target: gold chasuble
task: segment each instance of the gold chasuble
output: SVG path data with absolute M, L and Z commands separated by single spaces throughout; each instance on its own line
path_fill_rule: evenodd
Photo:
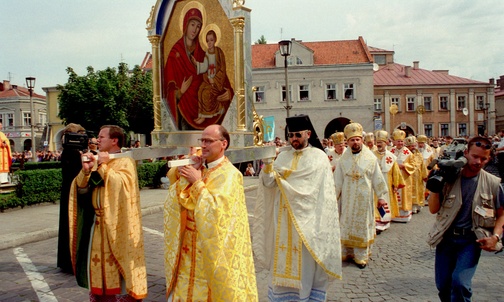
M 100 165 L 96 171 L 86 175 L 81 171 L 71 184 L 69 202 L 70 240 L 71 255 L 74 272 L 79 272 L 79 268 L 82 264 L 82 254 L 87 255 L 86 272 L 82 275 L 89 280 L 79 280 L 80 274 L 76 274 L 79 285 L 89 288 L 92 294 L 99 295 L 118 295 L 127 294 L 136 299 L 144 299 L 147 295 L 147 282 L 146 267 L 144 257 L 144 245 L 141 216 L 140 198 L 135 161 L 130 157 L 111 159 L 107 164 Z M 94 210 L 91 229 L 88 233 L 89 242 L 84 244 L 85 239 L 80 236 L 84 234 L 82 226 L 87 221 L 81 221 L 81 207 L 90 205 L 81 205 L 82 200 L 90 201 Z M 103 180 L 102 185 L 98 185 L 92 189 L 91 200 L 81 198 L 77 188 L 87 188 L 90 181 L 91 174 Z
M 399 217 L 399 207 L 396 192 L 401 189 L 405 186 L 405 182 L 403 178 L 398 165 L 396 161 L 396 157 L 390 151 L 386 150 L 381 154 L 377 149 L 374 153 L 378 160 L 381 171 L 384 177 L 387 184 L 388 192 L 388 200 L 386 199 L 390 210 L 391 218 Z M 377 206 L 377 198 L 375 194 L 375 220 L 379 221 L 380 215 Z
M 411 156 L 410 156 L 415 167 L 415 171 L 411 176 L 413 184 L 412 189 L 412 205 L 424 206 L 425 192 L 425 185 L 424 180 L 427 180 L 428 172 L 422 154 L 417 150 L 413 151 Z
M 254 253 L 264 267 L 271 270 L 273 285 L 299 289 L 303 287 L 301 276 L 308 273 L 301 270 L 303 262 L 302 247 L 304 245 L 315 262 L 331 277 L 341 279 L 342 271 L 341 252 L 338 211 L 331 168 L 326 154 L 319 149 L 310 146 L 300 150 L 291 149 L 280 153 L 273 164 L 268 164 L 261 172 L 254 217 Z
M 209 169 L 203 169 L 202 179 L 190 185 L 185 178 L 180 178 L 171 185 L 164 208 L 165 271 L 167 290 L 167 295 L 172 295 L 173 301 L 258 301 L 255 271 L 252 252 L 248 216 L 245 200 L 242 175 L 225 156 L 224 157 L 209 164 Z
M 383 176 L 376 157 L 369 148 L 364 148 L 358 153 L 354 155 L 349 147 L 344 153 L 334 173 L 336 189 L 336 194 L 341 205 L 340 223 L 341 231 L 341 243 L 343 247 L 362 249 L 370 251 L 370 247 L 374 242 L 375 235 L 374 200 L 374 193 L 378 198 L 385 199 L 388 193 L 387 185 Z M 366 259 L 358 259 L 356 255 L 355 260 L 363 261 Z M 362 258 L 367 257 L 364 254 Z
M 405 183 L 405 186 L 397 192 L 397 195 L 400 212 L 399 216 L 396 217 L 392 220 L 399 222 L 407 222 L 411 220 L 412 203 L 413 191 L 413 179 L 411 176 L 415 170 L 415 166 L 413 160 L 411 156 L 412 154 L 410 150 L 406 147 L 399 149 L 395 147 L 390 150 L 397 158 L 396 162 L 400 165 L 404 165 L 400 170 L 402 175 Z
M 12 158 L 10 144 L 9 140 L 3 132 L 0 132 L 0 173 L 8 173 L 10 172 L 10 168 L 12 164 Z M 3 142 L 5 142 L 5 147 L 3 143 Z

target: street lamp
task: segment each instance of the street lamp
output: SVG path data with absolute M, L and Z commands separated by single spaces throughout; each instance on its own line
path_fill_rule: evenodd
M 488 111 L 490 107 L 490 103 L 486 103 L 483 105 L 484 115 L 484 129 L 483 133 L 484 135 L 488 135 L 487 127 L 488 121 L 487 123 L 488 115 Z
M 289 103 L 290 100 L 288 80 L 288 71 L 287 73 L 288 68 L 287 57 L 291 54 L 291 50 L 292 44 L 291 40 L 283 40 L 278 43 L 279 45 L 280 54 L 284 57 L 285 80 L 286 102 L 286 106 L 283 107 L 286 109 L 287 117 L 290 117 L 290 110 L 292 107 Z
M 34 111 L 33 98 L 32 98 L 35 85 L 35 77 L 26 77 L 26 84 L 28 89 L 30 93 L 30 102 L 31 122 L 31 126 L 30 124 L 31 132 L 31 137 L 32 143 L 31 141 L 32 162 L 36 162 L 37 158 L 35 146 L 36 146 L 35 142 L 34 123 Z

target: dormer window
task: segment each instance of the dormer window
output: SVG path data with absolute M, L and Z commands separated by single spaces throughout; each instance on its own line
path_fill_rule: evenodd
M 303 64 L 302 60 L 299 57 L 295 56 L 290 56 L 287 58 L 288 66 L 292 66 L 301 65 Z

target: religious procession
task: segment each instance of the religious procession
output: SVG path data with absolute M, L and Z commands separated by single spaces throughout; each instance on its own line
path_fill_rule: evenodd
M 438 139 L 431 139 L 424 135 L 409 136 L 402 130 L 396 128 L 390 136 L 384 129 L 366 133 L 359 123 L 351 122 L 344 127 L 344 131 L 332 134 L 329 139 L 319 139 L 307 115 L 287 118 L 289 148 L 278 148 L 279 155 L 273 162 L 268 160 L 259 177 L 265 188 L 277 188 L 272 191 L 264 191 L 264 201 L 256 206 L 256 224 L 264 233 L 264 237 L 254 237 L 255 251 L 271 269 L 271 278 L 268 295 L 271 301 L 280 301 L 287 296 L 289 301 L 325 301 L 328 277 L 341 278 L 340 260 L 353 262 L 360 269 L 364 269 L 369 262 L 376 236 L 390 228 L 401 228 L 423 210 L 438 216 L 428 236 L 428 244 L 436 249 L 435 268 L 435 279 L 440 301 L 471 301 L 471 283 L 482 250 L 502 252 L 501 241 L 504 223 L 503 190 L 495 163 L 495 150 L 500 150 L 492 138 L 478 136 L 468 139 L 444 138 L 445 142 L 441 147 Z M 482 220 L 492 221 L 486 225 Z M 323 230 L 333 230 L 330 234 Z

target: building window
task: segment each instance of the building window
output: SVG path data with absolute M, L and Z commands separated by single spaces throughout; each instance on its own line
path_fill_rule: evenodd
M 7 115 L 6 113 L 6 119 L 8 128 L 9 127 L 14 127 L 14 114 L 12 113 L 8 113 Z
M 381 112 L 382 110 L 382 98 L 374 98 L 374 111 Z
M 345 84 L 344 85 L 344 99 L 346 100 L 350 100 L 355 99 L 354 83 L 347 83 Z
M 408 97 L 407 100 L 407 111 L 414 111 L 415 109 L 415 97 Z
M 39 113 L 39 117 L 38 119 L 39 123 L 43 126 L 46 124 L 47 120 L 47 115 L 44 113 Z
M 282 102 L 286 102 L 286 96 L 285 85 L 282 85 Z M 289 85 L 289 100 L 292 101 L 292 85 Z
M 433 135 L 433 133 L 432 124 L 424 124 L 424 132 L 427 137 L 432 137 Z
M 485 96 L 483 95 L 477 95 L 476 98 L 476 110 L 483 110 L 484 108 L 485 100 Z
M 31 126 L 31 113 L 29 112 L 23 112 L 23 126 Z
M 288 66 L 302 65 L 303 63 L 301 59 L 299 57 L 295 56 L 288 56 L 287 60 L 288 64 Z
M 264 86 L 257 86 L 255 92 L 255 102 L 258 103 L 264 103 L 265 101 L 265 97 L 264 99 L 265 94 L 264 93 L 265 89 Z
M 458 136 L 466 136 L 467 134 L 467 124 L 465 123 L 459 123 L 458 126 Z
M 426 97 L 424 97 L 424 107 L 426 111 L 432 111 L 432 97 L 428 96 Z
M 310 96 L 309 85 L 299 85 L 299 100 L 302 101 L 308 101 L 310 100 Z
M 398 108 L 399 113 L 401 111 L 400 102 L 400 98 L 398 97 L 392 97 L 391 100 L 391 105 L 394 105 L 395 104 Z
M 440 136 L 448 136 L 449 134 L 449 124 L 440 124 Z
M 461 109 L 466 108 L 466 96 L 457 96 L 457 110 L 463 110 Z
M 385 65 L 386 63 L 386 55 L 374 55 L 374 60 L 376 64 L 381 65 Z
M 448 110 L 448 96 L 440 96 L 439 99 L 439 109 L 442 110 Z
M 327 84 L 326 86 L 326 90 L 325 97 L 326 95 L 326 100 L 337 100 L 337 88 L 336 90 L 337 85 L 335 84 Z

